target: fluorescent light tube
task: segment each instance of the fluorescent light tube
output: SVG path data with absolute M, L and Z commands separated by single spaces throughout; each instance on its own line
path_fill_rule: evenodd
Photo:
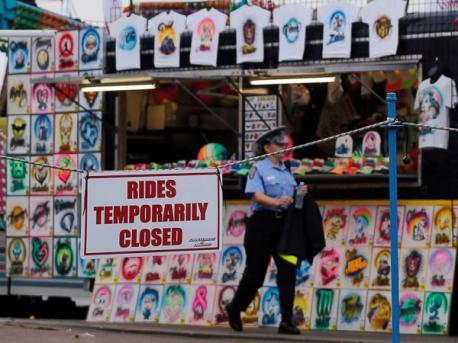
M 251 85 L 255 85 L 259 86 L 266 85 L 271 85 L 292 84 L 315 83 L 328 83 L 336 81 L 334 76 L 327 76 L 325 77 L 310 77 L 292 78 L 274 79 L 276 78 L 268 79 L 258 79 L 250 81 Z
M 121 84 L 115 85 L 117 84 L 100 84 L 98 85 L 86 85 L 82 86 L 81 91 L 84 92 L 100 92 L 119 91 L 140 90 L 155 89 L 155 84 L 127 84 L 123 85 Z

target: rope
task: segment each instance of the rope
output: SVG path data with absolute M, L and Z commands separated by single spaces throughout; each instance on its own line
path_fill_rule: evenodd
M 458 128 L 453 128 L 440 126 L 432 125 L 421 124 L 408 122 L 399 122 L 402 124 L 407 126 L 411 126 L 421 128 L 429 128 L 433 129 L 449 131 L 454 132 L 458 132 Z
M 17 161 L 22 162 L 28 164 L 39 166 L 44 166 L 53 169 L 69 171 L 74 172 L 83 173 L 87 172 L 85 170 L 69 168 L 65 168 L 57 166 L 51 165 L 44 163 L 39 163 L 27 161 L 18 158 L 10 157 L 12 156 L 2 155 L 0 153 L 0 159 L 4 159 L 13 161 Z

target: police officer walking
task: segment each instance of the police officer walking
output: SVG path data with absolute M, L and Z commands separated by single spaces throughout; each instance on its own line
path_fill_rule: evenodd
M 282 229 L 286 210 L 293 201 L 296 188 L 296 182 L 293 176 L 282 160 L 284 153 L 267 157 L 255 164 L 249 174 L 246 185 L 245 192 L 252 200 L 252 209 L 253 213 L 249 220 L 245 236 L 244 245 L 246 252 L 246 266 L 241 280 L 233 300 L 226 307 L 231 328 L 236 331 L 242 331 L 243 329 L 240 312 L 245 310 L 254 298 L 257 291 L 263 284 L 271 256 L 274 258 L 278 271 L 277 280 L 280 296 L 280 303 L 282 319 L 278 331 L 283 334 L 300 334 L 300 331 L 292 324 L 292 316 L 295 290 L 296 272 L 296 266 L 278 255 L 276 250 Z M 256 142 L 258 149 L 261 153 L 273 153 L 286 148 L 287 144 L 287 139 L 284 126 L 269 131 L 260 137 Z M 305 194 L 308 186 L 302 186 L 301 192 Z

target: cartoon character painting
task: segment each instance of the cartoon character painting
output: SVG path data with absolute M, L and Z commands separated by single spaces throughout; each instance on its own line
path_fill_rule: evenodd
M 371 207 L 354 207 L 352 209 L 351 218 L 348 237 L 348 243 L 351 245 L 367 245 L 372 242 L 374 230 L 374 226 L 375 208 Z
M 161 284 L 164 280 L 167 266 L 168 258 L 167 256 L 147 256 L 146 259 L 145 265 L 142 277 L 142 283 Z
M 217 275 L 216 271 L 217 267 L 217 261 L 218 255 L 215 253 L 203 253 L 196 256 L 193 269 L 193 281 L 198 283 L 207 284 L 215 283 L 216 281 Z
M 280 300 L 278 288 L 273 287 L 269 287 L 264 290 L 261 300 L 261 311 L 260 326 L 277 326 L 280 320 L 281 315 L 280 310 Z
M 374 249 L 373 254 L 373 261 L 371 283 L 369 284 L 373 287 L 380 288 L 380 287 L 387 288 L 391 286 L 391 254 L 390 249 L 386 248 L 380 249 Z
M 125 322 L 132 321 L 134 317 L 134 313 L 138 291 L 138 285 L 119 284 L 116 289 L 115 302 L 113 306 L 113 311 L 111 315 L 111 321 L 120 322 Z
M 225 235 L 225 244 L 242 244 L 244 235 L 245 234 L 248 217 L 247 211 L 244 209 L 236 209 L 232 211 L 228 210 L 229 218 L 226 226 Z
M 87 319 L 89 321 L 105 321 L 109 319 L 112 302 L 113 296 L 113 286 L 108 286 L 102 285 L 100 286 L 96 286 L 93 293 L 93 296 Z
M 174 24 L 173 20 L 168 21 L 159 24 L 158 27 L 160 47 L 159 50 L 163 55 L 169 55 L 173 54 L 176 50 L 177 33 Z
M 326 241 L 326 245 L 336 245 L 343 244 L 347 229 L 347 224 L 348 212 L 347 208 L 341 207 L 326 207 L 323 221 Z
M 135 321 L 142 322 L 157 322 L 159 318 L 160 302 L 162 290 L 162 286 L 153 286 L 147 285 L 145 286 L 141 286 L 137 300 Z
M 369 291 L 368 298 L 366 319 L 366 331 L 387 331 L 391 324 L 391 307 L 390 294 L 387 292 Z
M 342 259 L 340 250 L 333 248 L 326 248 L 320 253 L 317 268 L 316 276 L 319 287 L 335 287 L 339 282 L 339 276 L 342 263 Z
M 422 333 L 427 334 L 437 334 L 442 335 L 447 334 L 448 330 L 448 322 L 450 307 L 450 293 L 428 292 L 425 296 L 422 324 Z
M 251 54 L 255 52 L 256 50 L 255 42 L 256 34 L 256 26 L 255 22 L 251 19 L 247 19 L 243 25 L 243 38 L 245 43 L 242 47 L 242 54 L 245 55 Z
M 141 274 L 143 266 L 144 261 L 142 257 L 126 257 L 122 259 L 121 266 L 121 282 L 139 282 L 141 278 Z
M 450 206 L 446 206 L 444 207 L 435 207 L 434 214 L 434 219 L 433 232 L 431 242 L 431 246 L 451 246 L 452 244 L 453 230 L 454 214 Z
M 198 48 L 198 50 L 202 52 L 208 51 L 212 50 L 211 49 L 212 42 L 216 34 L 216 27 L 214 22 L 212 18 L 208 17 L 202 20 L 199 24 L 197 30 L 197 32 L 200 38 L 200 44 Z
M 235 294 L 236 288 L 233 286 L 219 286 L 216 291 L 214 316 L 214 320 L 216 325 L 227 323 L 228 319 L 227 314 L 225 308 L 232 300 Z
M 241 269 L 244 264 L 244 255 L 240 246 L 227 246 L 223 251 L 221 255 L 220 262 L 220 275 L 219 279 L 222 284 L 237 284 L 241 276 Z
M 407 289 L 418 289 L 424 286 L 424 273 L 425 257 L 423 253 L 420 249 L 402 249 L 402 260 L 401 262 L 402 268 L 401 272 L 403 276 L 401 279 L 401 284 L 402 288 Z
M 329 45 L 339 42 L 345 41 L 345 28 L 347 24 L 346 19 L 345 13 L 339 10 L 331 14 L 328 25 L 329 29 L 329 35 L 326 44 Z
M 342 290 L 340 295 L 339 308 L 338 320 L 337 327 L 338 330 L 364 330 L 364 313 L 366 301 L 366 291 L 348 290 Z
M 160 322 L 163 323 L 177 324 L 184 323 L 185 317 L 185 311 L 188 300 L 187 292 L 183 285 L 168 285 L 164 291 L 161 308 L 160 318 Z
M 400 325 L 400 331 L 403 333 L 419 333 L 421 329 L 421 319 L 423 304 L 423 294 L 415 292 L 402 292 L 399 299 L 400 317 L 399 321 Z
M 414 208 L 416 207 L 408 207 L 406 210 L 406 215 L 404 232 L 403 239 L 403 246 L 409 247 L 426 247 L 429 243 L 431 230 L 432 207 Z
M 427 282 L 427 287 L 429 290 L 440 291 L 446 291 L 450 292 L 452 289 L 454 268 L 456 256 L 456 252 L 454 249 L 440 248 L 435 248 L 430 250 L 429 261 L 428 275 Z

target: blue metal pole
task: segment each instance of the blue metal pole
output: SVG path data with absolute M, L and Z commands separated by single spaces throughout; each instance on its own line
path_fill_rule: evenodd
M 396 142 L 398 125 L 392 125 L 387 125 L 388 133 L 389 167 L 389 187 L 390 209 L 390 219 L 391 239 L 390 243 L 391 249 L 391 278 L 392 282 L 391 287 L 392 311 L 392 343 L 400 343 L 399 319 L 400 313 L 399 304 L 398 247 L 398 235 L 397 230 L 398 226 L 397 209 L 397 161 Z M 396 119 L 396 93 L 388 93 L 386 98 L 387 100 L 388 119 Z

